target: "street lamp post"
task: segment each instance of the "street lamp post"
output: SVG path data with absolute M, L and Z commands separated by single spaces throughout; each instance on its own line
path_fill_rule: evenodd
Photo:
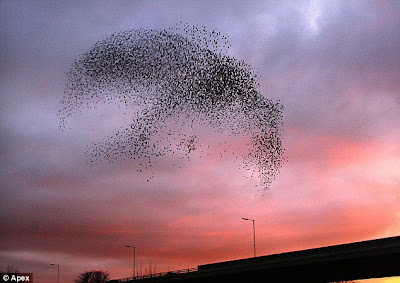
M 59 283 L 59 264 L 56 264 L 52 263 L 49 265 L 56 266 L 57 266 L 57 272 L 58 270 L 57 277 L 57 283 Z
M 252 221 L 253 223 L 253 237 L 254 245 L 253 243 L 254 249 L 254 257 L 256 257 L 256 247 L 255 232 L 255 220 L 246 218 L 241 218 L 244 220 L 248 221 Z
M 136 268 L 135 270 L 136 263 L 135 248 L 134 246 L 127 245 L 123 245 L 128 248 L 133 248 L 133 280 L 135 280 L 135 274 Z

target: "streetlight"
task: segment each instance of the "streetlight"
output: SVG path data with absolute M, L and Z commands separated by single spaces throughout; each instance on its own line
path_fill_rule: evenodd
M 135 270 L 136 260 L 135 251 L 135 247 L 133 246 L 127 245 L 123 245 L 128 248 L 133 248 L 133 280 L 135 280 Z
M 254 248 L 254 257 L 256 257 L 256 247 L 255 232 L 255 220 L 246 218 L 241 218 L 244 220 L 248 221 L 252 221 L 253 223 L 253 232 Z
M 57 266 L 58 273 L 57 278 L 57 283 L 59 283 L 59 264 L 56 264 L 52 263 L 49 265 L 53 266 Z

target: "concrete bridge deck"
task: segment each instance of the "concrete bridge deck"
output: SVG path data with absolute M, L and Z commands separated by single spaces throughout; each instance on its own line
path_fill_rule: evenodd
M 202 265 L 190 272 L 174 272 L 154 274 L 145 278 L 135 278 L 140 282 L 181 282 L 194 283 L 211 281 L 212 282 L 329 282 L 396 276 L 400 276 L 400 236 L 380 239 L 311 249 L 263 256 Z M 109 282 L 132 282 L 132 278 L 113 280 Z

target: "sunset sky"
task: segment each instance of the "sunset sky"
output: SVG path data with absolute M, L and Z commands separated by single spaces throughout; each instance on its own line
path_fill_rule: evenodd
M 56 281 L 57 269 L 49 263 L 60 264 L 60 282 L 71 282 L 82 271 L 97 269 L 108 271 L 113 279 L 132 275 L 132 251 L 123 245 L 136 246 L 137 266 L 143 271 L 151 265 L 162 271 L 193 267 L 203 264 L 253 256 L 253 232 L 251 223 L 240 218 L 255 219 L 257 256 L 400 235 L 400 1 L 231 1 L 4 1 L 0 2 L 0 265 L 0 272 L 11 266 L 34 274 L 35 282 L 48 283 Z M 123 126 L 128 118 L 114 105 L 102 105 L 96 110 L 85 110 L 71 117 L 70 128 L 61 132 L 57 115 L 66 82 L 66 73 L 74 61 L 97 42 L 114 33 L 136 28 L 169 29 L 181 22 L 216 29 L 230 39 L 229 55 L 250 64 L 260 76 L 260 93 L 267 98 L 280 101 L 284 107 L 282 136 L 286 159 L 279 174 L 268 190 L 258 192 L 257 177 L 252 177 L 228 156 L 215 154 L 223 149 L 219 143 L 224 141 L 239 151 L 246 142 L 244 138 L 215 135 L 212 129 L 204 129 L 196 134 L 210 145 L 202 156 L 195 150 L 188 161 L 165 155 L 155 167 L 155 178 L 148 182 L 146 173 L 137 173 L 137 160 L 129 159 L 111 163 L 106 161 L 90 168 L 86 163 L 86 145 L 99 141 Z

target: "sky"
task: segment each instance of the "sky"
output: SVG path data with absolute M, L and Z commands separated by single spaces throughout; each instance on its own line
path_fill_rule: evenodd
M 54 282 L 58 271 L 50 263 L 60 264 L 60 282 L 71 282 L 83 271 L 97 269 L 108 271 L 113 279 L 132 275 L 133 251 L 123 245 L 135 246 L 139 274 L 150 268 L 162 271 L 194 267 L 198 265 L 253 256 L 253 231 L 251 222 L 242 220 L 243 216 L 255 220 L 257 256 L 400 235 L 400 76 L 400 1 L 162 1 L 0 1 L 0 271 L 12 265 L 22 272 L 33 272 L 36 282 Z M 267 190 L 256 189 L 257 178 L 237 166 L 230 157 L 217 155 L 221 138 L 239 149 L 245 142 L 244 138 L 227 139 L 206 128 L 197 134 L 212 146 L 204 157 L 195 151 L 188 162 L 169 156 L 160 159 L 155 169 L 155 178 L 148 183 L 146 173 L 137 172 L 137 161 L 129 159 L 87 166 L 85 154 L 87 146 L 120 129 L 128 120 L 115 105 L 102 105 L 96 110 L 86 110 L 71 117 L 70 128 L 61 132 L 57 115 L 67 79 L 66 74 L 73 62 L 97 42 L 114 33 L 132 29 L 172 29 L 180 22 L 216 29 L 230 39 L 229 55 L 254 67 L 259 75 L 260 93 L 267 98 L 281 102 L 284 107 L 282 140 L 286 159 L 276 179 Z

